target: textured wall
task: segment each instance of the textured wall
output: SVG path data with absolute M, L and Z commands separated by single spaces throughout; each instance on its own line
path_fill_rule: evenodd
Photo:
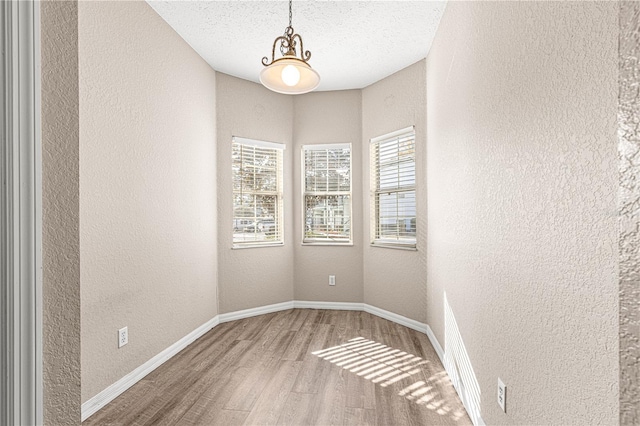
M 428 178 L 428 321 L 440 342 L 445 342 L 444 307 L 445 293 L 479 384 L 482 415 L 487 424 L 616 424 L 618 420 L 618 239 L 616 193 L 618 187 L 616 140 L 618 9 L 616 2 L 449 2 L 427 61 Z M 499 376 L 508 387 L 506 415 L 496 403 L 496 383 Z
M 294 150 L 292 145 L 293 97 L 274 93 L 258 84 L 217 72 L 217 135 L 218 145 L 218 232 L 220 313 L 224 313 L 293 300 L 294 244 L 299 241 L 293 233 L 292 170 Z M 286 144 L 283 161 L 284 171 L 284 246 L 232 249 L 233 208 L 231 172 L 231 154 L 232 136 L 237 136 Z
M 640 425 L 640 208 L 640 61 L 640 2 L 624 1 L 620 3 L 619 110 L 618 114 L 619 128 L 620 186 L 619 192 L 620 256 L 620 423 L 624 425 Z
M 41 93 L 43 209 L 42 227 L 43 261 L 43 345 L 44 379 L 44 420 L 46 425 L 59 426 L 80 423 L 81 374 L 80 367 L 80 316 L 79 180 L 78 161 L 79 156 L 78 31 L 78 4 L 72 1 L 62 2 L 41 2 L 41 64 L 42 68 Z
M 426 323 L 426 273 L 425 268 L 426 230 L 426 148 L 426 118 L 425 59 L 362 90 L 362 124 L 363 214 L 362 220 L 364 228 L 363 237 L 364 301 L 369 304 Z M 416 138 L 417 232 L 417 251 L 410 251 L 370 246 L 371 238 L 369 226 L 370 209 L 369 176 L 369 142 L 371 138 L 410 126 L 415 125 Z
M 82 300 L 82 401 L 93 396 L 215 316 L 217 312 L 216 280 L 217 268 L 215 73 L 145 2 L 81 2 L 79 8 L 80 148 L 80 231 Z M 128 325 L 129 343 L 120 350 L 117 346 L 117 329 Z
M 363 225 L 362 206 L 362 154 L 361 133 L 361 90 L 344 91 L 312 93 L 294 97 L 293 148 L 293 172 L 294 232 L 292 236 L 295 252 L 294 276 L 295 280 L 294 299 L 299 300 L 329 301 L 340 302 L 363 302 L 362 240 Z M 303 144 L 352 143 L 352 230 L 353 246 L 319 246 L 301 245 L 304 219 L 302 191 L 301 150 Z M 328 274 L 336 274 L 336 286 L 328 286 Z

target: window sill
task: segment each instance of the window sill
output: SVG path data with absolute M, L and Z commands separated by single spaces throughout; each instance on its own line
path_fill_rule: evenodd
M 279 243 L 258 244 L 250 244 L 234 246 L 231 247 L 232 250 L 237 250 L 254 248 L 275 247 L 279 247 L 284 246 L 284 242 L 277 242 Z
M 353 242 L 344 243 L 334 242 L 302 242 L 301 245 L 304 246 L 343 246 L 352 247 L 354 246 Z
M 408 245 L 398 245 L 379 243 L 371 243 L 370 245 L 371 247 L 392 249 L 410 251 L 418 251 L 417 247 L 416 246 Z

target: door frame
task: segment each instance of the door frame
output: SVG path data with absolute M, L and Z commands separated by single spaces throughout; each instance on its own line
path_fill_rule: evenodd
M 2 169 L 2 185 L 0 189 L 1 278 L 0 329 L 0 372 L 2 379 L 0 386 L 0 424 L 43 425 L 42 299 L 42 162 L 40 108 L 40 3 L 33 0 L 7 0 L 0 5 L 0 18 L 3 24 L 0 33 L 2 88 L 2 102 L 0 106 L 3 144 L 0 153 Z

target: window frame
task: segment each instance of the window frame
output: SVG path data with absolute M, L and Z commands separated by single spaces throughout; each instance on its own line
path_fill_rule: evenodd
M 329 144 L 309 144 L 301 146 L 301 165 L 300 169 L 301 177 L 301 243 L 304 246 L 353 246 L 353 150 L 352 143 L 331 143 Z M 306 214 L 306 196 L 311 194 L 306 189 L 306 166 L 305 155 L 306 151 L 327 151 L 333 149 L 349 149 L 349 191 L 327 191 L 320 195 L 348 195 L 350 200 L 349 205 L 349 240 L 335 241 L 327 239 L 307 239 L 305 235 L 306 233 L 306 223 L 307 219 Z
M 277 217 L 273 218 L 279 222 L 280 239 L 273 241 L 235 241 L 233 224 L 235 220 L 235 205 L 234 198 L 237 192 L 233 188 L 234 184 L 233 167 L 233 156 L 231 159 L 231 195 L 232 199 L 231 208 L 232 221 L 231 225 L 232 233 L 232 249 L 241 249 L 265 247 L 277 247 L 284 246 L 285 241 L 284 212 L 284 152 L 286 148 L 285 144 L 241 137 L 236 136 L 232 136 L 232 155 L 233 153 L 233 145 L 238 144 L 250 147 L 273 149 L 280 150 L 277 162 L 276 173 L 277 188 L 274 194 L 276 201 Z M 257 192 L 251 192 L 257 194 Z
M 417 159 L 416 150 L 417 146 L 415 138 L 416 136 L 415 127 L 413 125 L 402 129 L 372 138 L 370 139 L 369 150 L 369 155 L 370 175 L 369 179 L 370 201 L 370 246 L 377 247 L 417 251 L 417 219 L 418 215 L 417 208 L 418 204 L 417 199 L 418 195 L 417 188 Z M 414 169 L 414 185 L 410 186 L 400 187 L 396 189 L 380 191 L 378 188 L 378 160 L 375 147 L 380 144 L 398 138 L 412 134 L 414 149 L 413 153 Z M 414 238 L 403 241 L 391 239 L 380 238 L 378 233 L 380 217 L 378 203 L 376 202 L 377 196 L 381 193 L 398 193 L 405 192 L 413 190 L 415 197 L 416 234 Z

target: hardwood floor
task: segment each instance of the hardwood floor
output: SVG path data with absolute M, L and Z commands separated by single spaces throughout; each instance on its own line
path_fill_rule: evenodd
M 82 426 L 105 425 L 364 425 L 471 425 L 470 420 L 431 344 L 423 334 L 364 312 L 298 309 L 276 313 L 220 324 L 175 356 L 84 422 Z

